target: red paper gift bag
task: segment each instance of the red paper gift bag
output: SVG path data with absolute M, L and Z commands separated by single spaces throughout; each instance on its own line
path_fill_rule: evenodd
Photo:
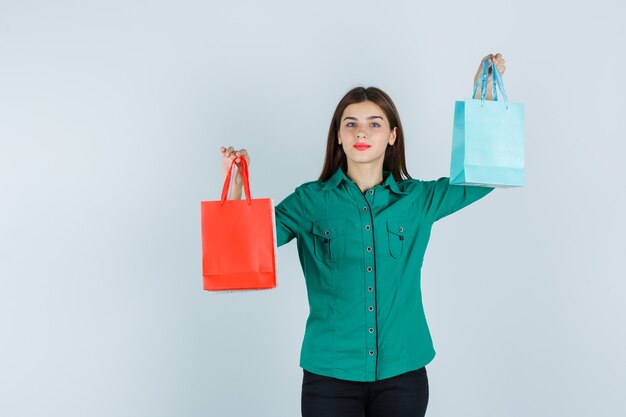
M 224 183 L 220 201 L 201 201 L 202 265 L 204 290 L 211 291 L 255 290 L 276 288 L 275 252 L 276 248 L 273 201 L 269 198 L 251 199 L 248 168 L 245 158 L 240 159 L 245 200 L 227 200 L 231 176 L 235 164 L 234 159 Z

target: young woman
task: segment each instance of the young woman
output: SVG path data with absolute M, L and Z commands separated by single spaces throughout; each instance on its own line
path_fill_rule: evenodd
M 450 185 L 447 177 L 430 181 L 412 180 L 406 169 L 403 131 L 397 110 L 390 97 L 379 89 L 358 87 L 349 91 L 338 104 L 330 125 L 323 168 L 319 179 L 301 185 L 275 207 L 277 246 L 283 245 L 296 237 L 300 259 L 306 282 L 310 310 L 300 356 L 303 378 L 301 404 L 303 417 L 416 417 L 425 415 L 429 396 L 426 368 L 435 355 L 422 304 L 420 274 L 423 258 L 434 222 L 478 200 L 494 188 Z M 233 159 L 251 161 L 247 150 L 221 147 L 224 179 Z M 487 59 L 501 71 L 506 72 L 501 53 L 483 58 L 476 75 L 475 82 L 482 71 L 482 62 Z M 231 198 L 242 199 L 242 181 L 238 169 Z M 486 98 L 491 100 L 491 74 Z

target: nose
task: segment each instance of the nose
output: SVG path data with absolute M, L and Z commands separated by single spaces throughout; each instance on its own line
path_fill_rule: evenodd
M 357 138 L 366 138 L 367 135 L 366 134 L 363 130 L 359 130 L 357 134 Z

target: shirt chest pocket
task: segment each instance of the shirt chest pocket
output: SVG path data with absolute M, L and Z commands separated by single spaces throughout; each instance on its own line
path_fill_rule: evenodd
M 345 252 L 346 224 L 346 219 L 333 219 L 331 220 L 319 220 L 314 222 L 312 231 L 314 243 L 314 251 L 317 258 L 326 262 L 333 262 L 342 258 Z
M 410 226 L 410 217 L 396 217 L 387 219 L 387 225 L 389 249 L 390 255 L 394 258 L 400 258 L 403 254 L 405 243 L 405 239 L 408 229 Z

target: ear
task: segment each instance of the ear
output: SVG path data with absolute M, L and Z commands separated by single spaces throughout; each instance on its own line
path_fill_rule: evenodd
M 397 134 L 397 127 L 394 127 L 390 134 L 389 143 L 389 145 L 393 145 L 395 142 Z

